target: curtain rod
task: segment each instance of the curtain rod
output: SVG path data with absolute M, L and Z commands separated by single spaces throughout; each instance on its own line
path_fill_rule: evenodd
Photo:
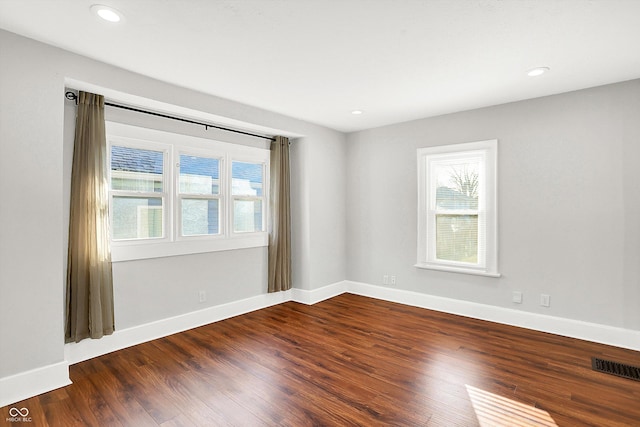
M 206 131 L 209 128 L 213 128 L 226 131 L 245 135 L 265 139 L 272 141 L 276 141 L 274 137 L 256 134 L 212 124 L 205 123 L 183 118 L 155 112 L 109 102 L 105 101 L 105 105 L 112 107 L 141 113 L 178 121 L 204 126 Z M 66 99 L 75 101 L 77 106 L 77 101 L 78 95 L 71 91 L 67 91 L 65 94 Z

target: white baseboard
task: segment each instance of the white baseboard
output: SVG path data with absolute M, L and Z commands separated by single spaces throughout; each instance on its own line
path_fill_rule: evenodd
M 631 330 L 592 323 L 458 300 L 352 281 L 342 281 L 313 290 L 292 289 L 288 291 L 261 295 L 228 303 L 134 327 L 117 331 L 99 340 L 85 340 L 65 345 L 65 361 L 60 363 L 0 379 L 0 407 L 70 384 L 67 366 L 98 356 L 155 339 L 271 306 L 290 301 L 311 305 L 346 292 L 402 304 L 551 333 L 574 338 L 640 351 L 640 331 Z
M 447 298 L 409 291 L 378 286 L 358 282 L 346 281 L 346 290 L 350 293 L 433 310 L 530 329 L 633 350 L 640 351 L 640 331 L 626 329 L 576 320 L 545 315 L 506 308 Z
M 106 336 L 98 340 L 84 340 L 78 343 L 65 344 L 65 359 L 69 364 L 73 364 L 128 347 L 190 329 L 289 301 L 294 301 L 310 305 L 346 292 L 346 282 L 339 282 L 311 291 L 294 288 L 288 291 L 254 296 L 246 299 L 210 307 L 205 309 L 121 330 L 116 330 L 112 335 Z
M 288 291 L 261 295 L 138 326 L 118 331 L 99 340 L 84 340 L 79 343 L 73 343 L 65 345 L 65 359 L 70 365 L 114 351 L 186 330 L 289 301 L 312 305 L 346 292 L 433 310 L 561 335 L 640 351 L 640 331 L 631 330 L 575 320 L 453 299 L 352 281 L 342 281 L 312 290 L 305 290 L 294 288 Z
M 292 300 L 292 290 L 289 291 L 259 295 L 241 300 L 223 304 L 165 319 L 121 330 L 116 330 L 113 334 L 97 340 L 86 339 L 78 343 L 70 343 L 65 345 L 65 359 L 69 364 L 73 364 L 128 347 L 215 322 Z
M 303 304 L 312 305 L 322 301 L 336 296 L 346 292 L 347 288 L 347 281 L 341 281 L 321 288 L 309 291 L 295 288 L 293 289 L 292 300 Z
M 6 377 L 0 378 L 0 408 L 58 388 L 71 384 L 69 377 L 69 364 L 65 361 Z

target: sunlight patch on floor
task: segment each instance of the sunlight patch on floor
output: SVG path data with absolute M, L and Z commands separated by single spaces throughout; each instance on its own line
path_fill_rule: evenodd
M 515 427 L 520 426 L 553 427 L 557 427 L 557 425 L 549 413 L 541 409 L 512 400 L 468 385 L 465 385 L 479 423 L 481 427 Z

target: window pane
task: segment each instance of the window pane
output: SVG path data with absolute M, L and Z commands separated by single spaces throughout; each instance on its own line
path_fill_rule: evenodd
M 186 236 L 201 235 L 208 235 L 219 234 L 219 201 L 216 199 L 182 199 L 182 235 Z
M 163 152 L 157 151 L 117 146 L 113 145 L 111 148 L 111 188 L 114 190 L 121 190 L 147 192 L 163 192 L 163 163 L 164 159 Z
M 466 162 L 451 163 L 447 162 L 439 163 L 434 166 L 434 170 L 437 184 L 436 193 L 436 209 L 459 210 L 478 210 L 479 160 L 475 161 L 471 160 Z
M 123 239 L 134 239 L 157 238 L 163 237 L 162 198 L 148 198 L 126 197 L 115 196 L 112 201 L 112 232 L 114 240 Z
M 232 195 L 255 196 L 263 196 L 263 164 L 259 163 L 233 162 L 232 167 Z
M 251 232 L 262 231 L 262 200 L 234 200 L 234 232 Z
M 478 264 L 478 215 L 436 215 L 436 258 L 440 260 L 453 261 Z
M 180 165 L 179 188 L 180 193 L 187 194 L 219 194 L 220 190 L 219 167 L 219 159 L 186 155 L 180 155 Z

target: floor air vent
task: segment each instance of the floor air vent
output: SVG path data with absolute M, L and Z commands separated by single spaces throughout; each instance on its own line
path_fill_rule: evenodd
M 640 381 L 640 367 L 633 366 L 615 362 L 592 357 L 592 366 L 593 370 L 610 374 L 638 381 Z

